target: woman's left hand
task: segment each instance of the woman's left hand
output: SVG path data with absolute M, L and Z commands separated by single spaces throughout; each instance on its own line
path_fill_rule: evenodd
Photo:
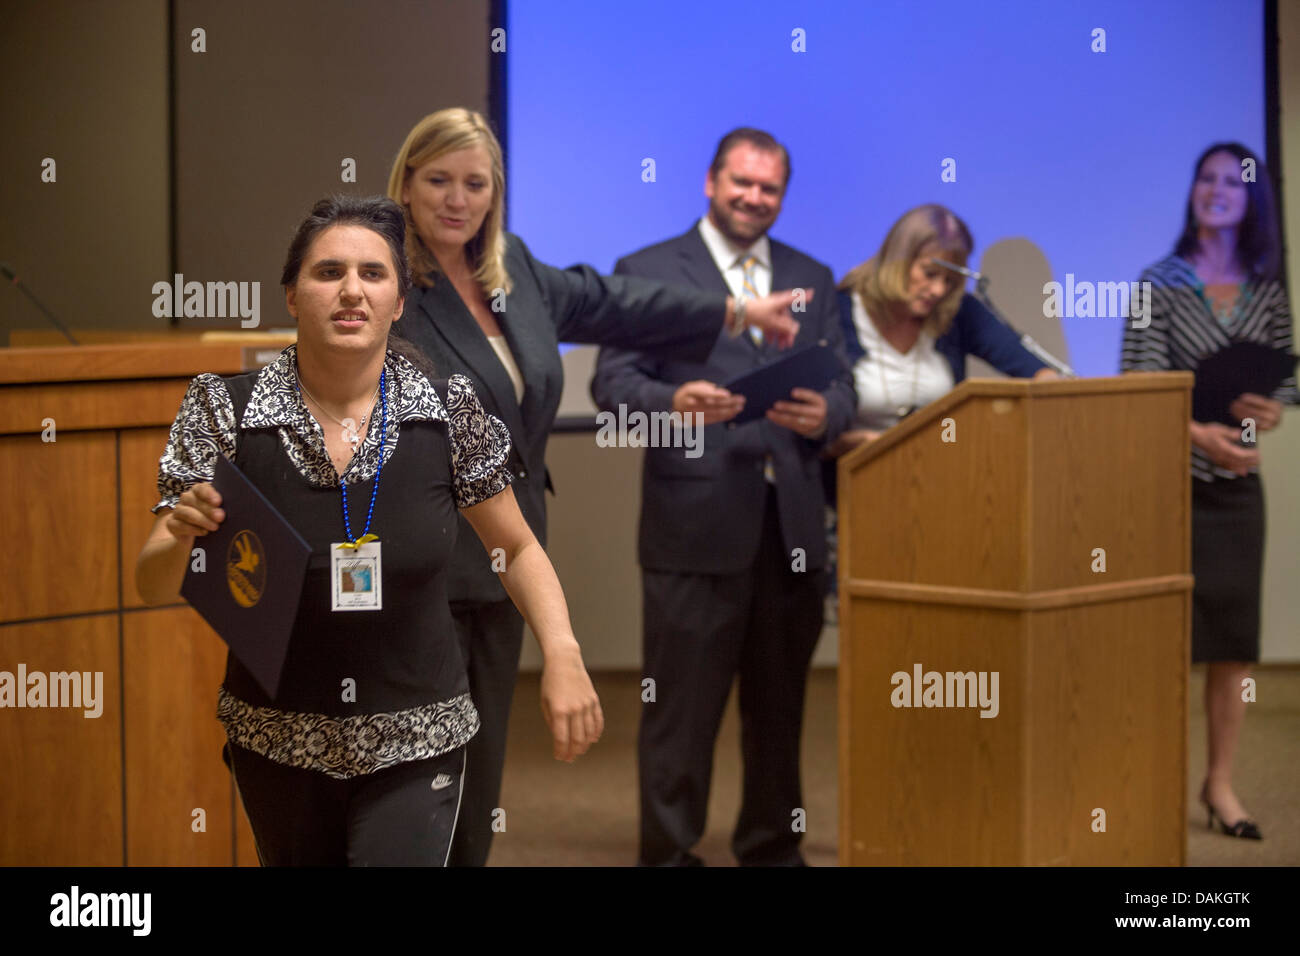
M 604 719 L 598 698 L 575 643 L 572 649 L 553 653 L 544 660 L 541 684 L 541 709 L 551 731 L 554 743 L 553 752 L 556 759 L 571 762 L 584 753 L 600 738 L 604 728 Z
M 1266 431 L 1275 428 L 1280 424 L 1283 407 L 1282 402 L 1254 393 L 1243 393 L 1230 406 L 1230 412 L 1235 419 L 1242 421 L 1248 418 L 1254 419 L 1259 430 Z

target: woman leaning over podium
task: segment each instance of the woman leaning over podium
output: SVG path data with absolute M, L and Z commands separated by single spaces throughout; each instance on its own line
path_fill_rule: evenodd
M 278 692 L 270 699 L 237 658 L 230 654 L 217 709 L 229 739 L 232 768 L 264 865 L 445 865 L 459 809 L 466 745 L 479 726 L 444 589 L 459 510 L 488 549 L 502 548 L 508 562 L 500 580 L 535 632 L 543 653 L 542 706 L 560 759 L 574 759 L 600 737 L 604 718 L 569 624 L 564 598 L 550 562 L 520 514 L 505 466 L 511 439 L 504 425 L 484 411 L 468 378 L 452 374 L 443 395 L 389 334 L 410 287 L 402 209 L 386 198 L 336 198 L 318 203 L 293 240 L 282 275 L 288 310 L 298 324 L 298 342 L 264 370 L 228 379 L 201 374 L 189 386 L 160 464 L 158 519 L 138 561 L 137 585 L 147 604 L 176 600 L 195 539 L 217 529 L 226 516 L 211 480 L 218 453 L 232 460 L 312 547 Z M 332 609 L 331 554 L 338 543 L 365 539 L 376 534 L 383 559 L 375 570 L 389 580 L 382 608 L 344 613 Z M 345 701 L 340 678 L 353 678 L 357 692 Z
M 1018 377 L 1051 378 L 1058 374 L 1022 346 L 1018 337 L 965 289 L 965 277 L 949 266 L 965 267 L 974 243 L 965 222 L 944 206 L 927 204 L 908 210 L 892 225 L 875 256 L 849 271 L 839 284 L 839 302 L 846 352 L 853 364 L 854 385 L 858 400 L 856 420 L 826 451 L 822 478 L 827 489 L 829 553 L 836 560 L 836 464 L 834 459 L 877 437 L 912 411 L 942 397 L 965 378 L 965 356 L 974 353 L 1005 374 Z M 836 574 L 827 574 L 830 593 L 836 593 Z
M 974 245 L 967 225 L 947 207 L 928 203 L 907 211 L 892 225 L 876 255 L 850 271 L 839 283 L 842 326 L 848 355 L 852 361 L 858 405 L 855 427 L 842 433 L 827 453 L 837 457 L 895 425 L 908 413 L 943 396 L 964 379 L 966 355 L 975 354 L 1005 374 L 1016 377 L 1051 378 L 1058 374 L 1021 345 L 1019 337 L 965 290 L 965 277 L 951 266 L 965 267 Z
M 1277 275 L 1280 249 L 1269 177 L 1262 161 L 1237 142 L 1211 145 L 1195 162 L 1184 227 L 1172 253 L 1143 272 L 1140 280 L 1151 283 L 1150 311 L 1143 329 L 1127 324 L 1120 363 L 1124 371 L 1195 370 L 1201 361 L 1233 342 L 1253 342 L 1289 351 L 1292 342 L 1291 313 Z M 1219 423 L 1191 421 L 1192 565 L 1194 577 L 1191 660 L 1206 663 L 1207 775 L 1199 794 L 1212 826 L 1215 818 L 1229 836 L 1261 839 L 1261 833 L 1237 797 L 1231 783 L 1232 764 L 1246 710 L 1242 685 L 1259 656 L 1260 592 L 1265 522 L 1258 449 L 1240 443 L 1241 429 Z M 1279 426 L 1283 403 L 1295 404 L 1299 396 L 1293 376 L 1270 396 L 1243 394 L 1229 408 L 1234 419 L 1253 418 L 1259 431 Z

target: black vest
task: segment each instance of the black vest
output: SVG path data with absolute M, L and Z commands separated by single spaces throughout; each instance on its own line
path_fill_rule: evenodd
M 447 422 L 412 420 L 401 423 L 399 443 L 383 467 L 370 530 L 381 542 L 382 610 L 331 612 L 330 545 L 345 541 L 340 487 L 315 488 L 300 474 L 281 444 L 277 428 L 238 428 L 258 372 L 224 379 L 234 403 L 238 437 L 234 462 L 312 548 L 277 696 L 272 700 L 234 656 L 229 654 L 224 685 L 228 692 L 250 704 L 290 711 L 349 716 L 389 712 L 448 700 L 468 692 L 466 670 L 448 606 L 445 580 L 455 541 L 458 515 L 453 493 Z M 348 484 L 349 515 L 353 536 L 361 536 L 374 480 Z M 343 701 L 345 679 L 355 680 L 355 702 Z

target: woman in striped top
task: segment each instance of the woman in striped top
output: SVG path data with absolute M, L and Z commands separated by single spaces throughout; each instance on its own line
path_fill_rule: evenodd
M 1124 371 L 1195 370 L 1200 362 L 1234 342 L 1251 342 L 1291 350 L 1291 314 L 1278 274 L 1280 246 L 1269 179 L 1263 162 L 1238 143 L 1219 143 L 1208 148 L 1197 160 L 1183 231 L 1172 254 L 1143 271 L 1141 281 L 1150 282 L 1149 325 L 1125 328 L 1121 366 Z M 1194 591 L 1193 595 L 1192 660 L 1207 663 L 1206 692 L 1208 767 L 1200 798 L 1206 806 L 1211 827 L 1216 815 L 1224 834 L 1257 839 L 1262 836 L 1231 788 L 1231 769 L 1246 708 L 1240 689 L 1259 655 L 1260 586 L 1265 522 L 1258 449 L 1242 442 L 1242 430 L 1220 423 L 1191 421 L 1193 510 L 1192 514 Z M 1256 431 L 1278 427 L 1283 405 L 1300 403 L 1294 376 L 1271 395 L 1242 394 L 1230 405 L 1235 420 L 1254 419 Z

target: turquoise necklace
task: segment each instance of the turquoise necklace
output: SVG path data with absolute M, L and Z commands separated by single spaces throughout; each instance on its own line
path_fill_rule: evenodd
M 1235 325 L 1242 316 L 1250 302 L 1253 295 L 1253 289 L 1248 281 L 1240 282 L 1240 291 L 1229 308 L 1220 311 L 1205 293 L 1205 284 L 1198 276 L 1194 289 L 1195 293 L 1222 328 L 1229 328 Z

